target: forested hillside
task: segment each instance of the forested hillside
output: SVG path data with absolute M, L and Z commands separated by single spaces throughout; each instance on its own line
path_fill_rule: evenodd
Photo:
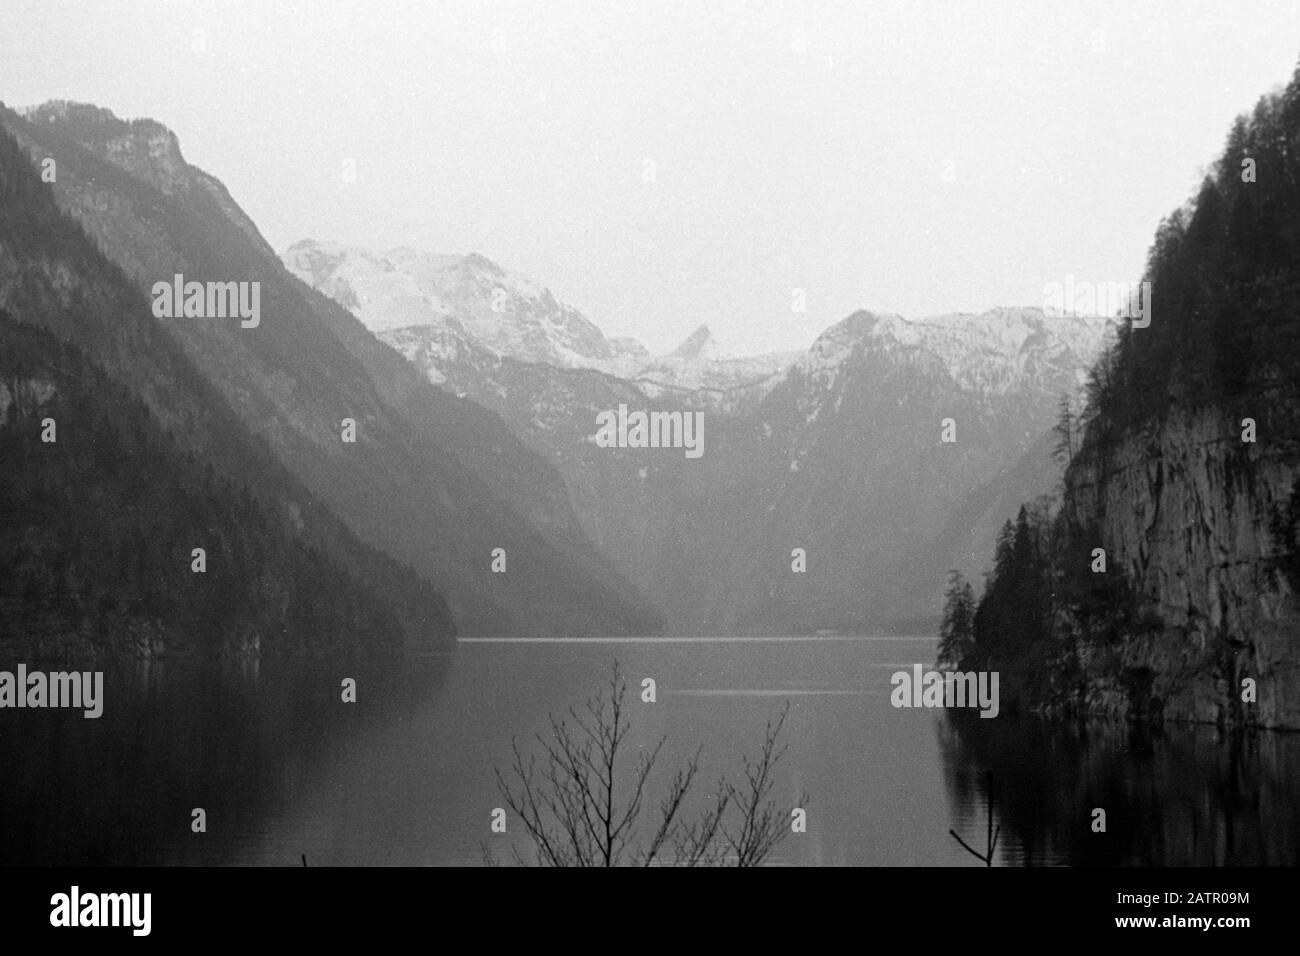
M 291 275 L 218 178 L 186 162 L 175 134 L 152 119 L 125 121 L 94 105 L 54 101 L 19 113 L 0 107 L 0 125 L 13 134 L 31 162 L 56 161 L 58 174 L 52 190 L 60 209 L 75 217 L 142 298 L 160 281 L 182 272 L 187 280 L 258 282 L 262 319 L 255 329 L 227 320 L 155 320 L 146 304 L 125 330 L 111 329 L 93 345 L 75 339 L 115 376 L 121 368 L 132 381 L 150 382 L 159 374 L 157 354 L 181 356 L 217 401 L 232 410 L 241 429 L 257 438 L 318 506 L 360 539 L 418 572 L 447 600 L 459 633 L 586 636 L 657 633 L 663 626 L 635 586 L 619 576 L 585 536 L 556 469 L 514 437 L 497 414 L 438 390 L 341 307 Z M 356 442 L 345 447 L 339 440 L 342 419 L 356 421 Z M 493 573 L 489 565 L 498 547 L 509 555 L 508 573 Z M 152 411 L 167 419 L 171 407 L 146 395 Z M 127 335 L 149 340 L 150 347 L 123 348 Z M 159 353 L 155 339 L 165 339 L 168 351 Z
M 181 645 L 203 650 L 356 647 L 379 648 L 449 636 L 453 630 L 445 601 L 409 570 L 359 542 L 291 478 L 151 320 L 148 302 L 101 253 L 76 222 L 58 210 L 49 187 L 9 134 L 0 133 L 0 477 L 0 640 L 12 644 L 83 650 L 128 647 L 144 654 Z M 193 548 L 205 549 L 206 571 L 191 571 Z M 45 419 L 54 419 L 54 441 L 41 441 Z
M 963 606 L 960 580 L 950 593 L 943 655 L 949 663 L 1005 670 L 1018 700 L 1039 708 L 1300 727 L 1300 655 L 1295 642 L 1300 566 L 1300 173 L 1300 69 L 1283 91 L 1262 97 L 1252 114 L 1236 120 L 1221 155 L 1192 201 L 1160 224 L 1143 279 L 1151 283 L 1153 314 L 1148 328 L 1125 327 L 1090 375 L 1087 408 L 1080 422 L 1061 422 L 1069 458 L 1060 505 L 1030 507 L 1006 530 L 977 611 Z
M 403 635 L 397 619 L 320 552 L 296 539 L 287 517 L 275 518 L 244 488 L 216 476 L 210 464 L 181 449 L 140 402 L 89 363 L 78 349 L 0 312 L 0 540 L 0 636 L 43 649 L 121 649 L 148 655 L 169 649 L 261 651 L 399 646 Z M 195 571 L 194 548 L 203 549 L 203 572 Z

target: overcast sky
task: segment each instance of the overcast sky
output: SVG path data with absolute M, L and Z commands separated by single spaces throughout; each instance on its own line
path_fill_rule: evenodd
M 54 97 L 94 102 L 124 117 L 152 116 L 177 132 L 186 159 L 221 178 L 277 250 L 305 236 L 385 248 L 407 244 L 437 252 L 476 252 L 541 281 L 612 335 L 635 335 L 656 351 L 671 347 L 702 322 L 737 353 L 807 345 L 821 330 L 859 307 L 914 316 L 1043 302 L 1043 285 L 1068 273 L 1093 281 L 1137 280 L 1159 218 L 1184 202 L 1224 143 L 1231 119 L 1288 79 L 1300 58 L 1300 15 L 1296 2 L 926 3 L 588 2 L 584 3 L 196 2 L 67 3 L 56 0 L 5 0 L 0 43 L 0 99 L 20 108 Z M 807 312 L 794 312 L 795 290 L 805 290 Z

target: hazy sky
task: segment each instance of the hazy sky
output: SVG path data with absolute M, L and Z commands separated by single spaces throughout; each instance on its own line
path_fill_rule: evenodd
M 277 249 L 308 236 L 386 248 L 407 244 L 438 252 L 477 251 L 550 287 L 612 335 L 634 334 L 654 350 L 667 349 L 703 322 L 735 352 L 798 346 L 858 307 L 913 316 L 1043 302 L 1043 285 L 1068 273 L 1093 281 L 1137 280 L 1159 218 L 1184 202 L 1224 143 L 1231 119 L 1288 79 L 1300 58 L 1300 5 L 1278 2 L 925 3 L 591 2 L 582 3 L 282 2 L 81 2 L 5 0 L 0 37 L 0 99 L 19 107 L 59 97 L 97 103 L 124 117 L 150 116 L 174 129 L 187 159 L 221 178 Z M 806 290 L 807 312 L 793 312 L 795 289 Z

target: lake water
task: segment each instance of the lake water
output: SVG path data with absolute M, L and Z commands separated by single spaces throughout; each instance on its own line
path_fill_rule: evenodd
M 702 792 L 722 773 L 737 776 L 741 753 L 757 753 L 766 722 L 789 700 L 786 743 L 773 796 L 788 806 L 806 790 L 807 832 L 788 836 L 769 861 L 780 864 L 981 865 L 948 834 L 951 827 L 982 853 L 985 844 L 988 772 L 994 781 L 994 824 L 1002 829 L 995 864 L 1295 865 L 1300 857 L 1300 734 L 1222 732 L 1210 727 L 1139 730 L 1111 725 L 1055 724 L 1003 714 L 997 718 L 890 706 L 891 672 L 934 660 L 933 637 L 785 640 L 513 642 L 459 643 L 447 651 L 366 668 L 315 661 L 216 663 L 182 660 L 122 664 L 106 671 L 104 716 L 88 721 L 78 711 L 0 710 L 0 864 L 228 864 L 309 865 L 479 864 L 483 845 L 505 858 L 512 839 L 525 846 L 512 820 L 505 836 L 490 833 L 491 811 L 501 805 L 492 770 L 509 768 L 512 736 L 525 748 L 548 718 L 602 690 L 616 658 L 630 680 L 631 752 L 667 735 L 657 781 L 702 745 Z M 645 676 L 657 681 L 657 702 L 641 703 L 639 689 Z M 340 681 L 357 679 L 357 703 L 341 702 Z M 1107 833 L 1090 831 L 1093 807 L 1107 810 Z M 191 810 L 206 810 L 207 832 L 191 833 Z

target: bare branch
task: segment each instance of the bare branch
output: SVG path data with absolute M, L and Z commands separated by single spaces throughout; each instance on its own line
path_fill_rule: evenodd
M 789 831 L 785 817 L 771 798 L 775 768 L 787 749 L 779 742 L 790 707 L 788 701 L 776 719 L 768 721 L 758 759 L 743 758 L 744 784 L 740 789 L 721 778 L 709 804 L 693 821 L 683 815 L 700 770 L 702 747 L 674 773 L 657 805 L 657 826 L 644 845 L 638 830 L 667 737 L 662 737 L 629 768 L 621 757 L 631 729 L 626 702 L 628 683 L 616 660 L 604 695 L 589 697 L 581 711 L 570 707 L 565 717 L 549 717 L 549 735 L 535 734 L 541 757 L 523 755 L 514 739 L 509 777 L 495 770 L 498 791 L 535 846 L 538 864 L 553 866 L 615 866 L 628 862 L 645 867 L 663 862 L 678 865 L 760 865 Z M 497 863 L 484 845 L 484 862 Z M 523 857 L 512 847 L 515 862 L 524 865 Z M 739 816 L 735 825 L 727 824 L 728 815 Z

